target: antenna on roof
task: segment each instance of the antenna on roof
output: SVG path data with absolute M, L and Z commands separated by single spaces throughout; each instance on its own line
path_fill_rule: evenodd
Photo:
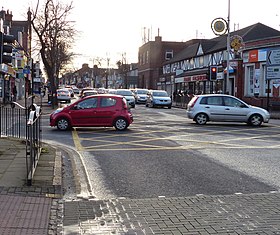
M 145 44 L 147 39 L 146 38 L 146 27 L 143 28 L 142 37 L 142 43 Z
M 234 23 L 234 31 L 239 30 L 239 23 Z

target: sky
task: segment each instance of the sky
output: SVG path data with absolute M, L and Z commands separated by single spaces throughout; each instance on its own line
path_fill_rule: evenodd
M 246 0 L 197 0 L 193 1 L 187 0 L 174 0 L 170 1 L 150 0 L 72 0 L 74 8 L 69 18 L 74 21 L 78 31 L 77 39 L 73 49 L 75 53 L 79 54 L 72 65 L 74 69 L 80 68 L 83 63 L 88 63 L 91 68 L 98 58 L 103 58 L 103 67 L 109 61 L 110 67 L 115 67 L 118 60 L 125 58 L 127 63 L 138 63 L 138 49 L 143 45 L 144 39 L 154 40 L 157 35 L 161 36 L 163 41 L 174 41 L 181 42 L 196 38 L 204 38 L 208 39 L 216 37 L 211 28 L 211 23 L 214 19 L 222 17 L 226 20 L 230 19 L 230 32 L 246 27 L 259 22 L 271 27 L 280 31 L 280 7 L 279 0 L 268 0 L 264 1 Z M 0 5 L 3 9 L 12 11 L 14 20 L 26 20 L 26 13 L 29 7 L 34 8 L 38 0 L 1 0 Z M 59 0 L 69 4 L 71 0 Z M 44 4 L 44 0 L 40 0 L 40 4 Z

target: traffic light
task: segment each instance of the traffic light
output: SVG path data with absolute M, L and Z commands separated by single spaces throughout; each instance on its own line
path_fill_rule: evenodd
M 1 32 L 0 33 L 0 64 L 5 63 L 7 64 L 12 63 L 12 55 L 11 55 L 13 48 L 12 44 L 14 43 L 15 39 L 13 35 L 7 35 Z
M 211 66 L 210 69 L 210 80 L 216 80 L 217 78 L 217 66 Z

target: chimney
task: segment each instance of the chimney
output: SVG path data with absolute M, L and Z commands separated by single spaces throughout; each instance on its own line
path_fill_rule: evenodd
M 10 13 L 9 10 L 7 10 L 7 12 L 5 16 L 5 20 L 9 22 L 12 22 L 13 15 L 12 14 L 12 10 Z
M 158 35 L 160 35 L 160 30 L 158 27 L 158 34 L 155 38 L 156 43 L 157 42 L 161 42 L 162 41 L 162 37 Z

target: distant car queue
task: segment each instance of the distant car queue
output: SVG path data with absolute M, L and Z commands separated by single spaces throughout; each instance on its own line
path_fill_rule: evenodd
M 145 104 L 146 107 L 154 108 L 159 107 L 171 109 L 172 105 L 172 100 L 168 93 L 164 90 L 151 90 L 138 88 L 133 90 L 127 89 L 95 89 L 91 87 L 75 90 L 71 87 L 65 87 L 57 90 L 57 99 L 61 102 L 71 103 L 71 99 L 76 97 L 78 100 L 71 104 L 58 109 L 51 114 L 50 119 L 50 126 L 55 126 L 60 130 L 67 130 L 72 127 L 113 126 L 118 130 L 125 130 L 133 121 L 133 116 L 130 108 L 135 108 L 135 104 Z M 264 109 L 246 104 L 245 102 L 233 96 L 221 94 L 207 94 L 205 95 L 194 95 L 190 100 L 187 106 L 186 115 L 190 119 L 192 119 L 196 124 L 203 125 L 210 121 L 215 122 L 243 122 L 253 126 L 259 126 L 263 123 L 268 123 L 270 119 L 270 113 Z

